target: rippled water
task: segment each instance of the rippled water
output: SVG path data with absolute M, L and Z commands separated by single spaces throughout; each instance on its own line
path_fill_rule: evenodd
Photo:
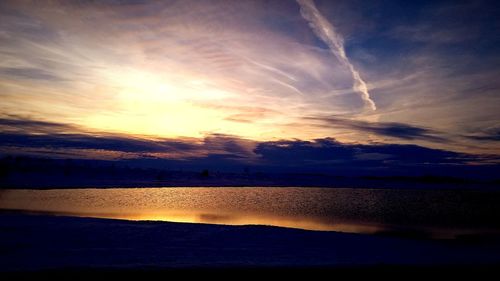
M 208 187 L 206 188 L 123 188 L 101 189 L 21 190 L 0 190 L 0 209 L 40 212 L 61 215 L 138 220 L 158 220 L 167 221 L 240 225 L 253 224 L 279 226 L 315 230 L 327 230 L 362 233 L 393 232 L 431 233 L 435 236 L 446 237 L 471 233 L 499 230 L 500 192 L 406 190 L 311 188 L 281 188 L 255 187 L 220 188 Z

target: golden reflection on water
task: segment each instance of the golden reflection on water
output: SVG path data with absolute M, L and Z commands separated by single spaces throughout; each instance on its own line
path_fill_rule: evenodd
M 165 221 L 176 222 L 201 223 L 231 225 L 261 225 L 303 229 L 307 230 L 328 231 L 348 232 L 359 233 L 375 233 L 379 231 L 380 227 L 373 225 L 352 224 L 342 223 L 330 223 L 326 221 L 321 221 L 313 218 L 303 217 L 291 217 L 267 215 L 245 214 L 246 213 L 239 214 L 235 213 L 229 214 L 190 213 L 165 213 L 161 214 L 147 213 L 147 214 L 118 217 L 113 217 L 122 219 L 135 220 Z
M 374 233 L 387 230 L 396 225 L 407 222 L 415 229 L 428 231 L 437 231 L 433 222 L 438 225 L 451 217 L 439 217 L 439 212 L 429 207 L 427 203 L 437 198 L 445 198 L 451 202 L 458 202 L 458 207 L 462 208 L 459 198 L 453 198 L 455 193 L 447 193 L 403 191 L 364 189 L 300 188 L 273 188 L 263 187 L 241 188 L 218 188 L 208 187 L 206 188 L 127 188 L 93 189 L 25 190 L 0 190 L 0 209 L 5 209 L 75 216 L 135 220 L 142 220 L 237 225 L 265 225 L 313 230 L 364 233 Z M 452 227 L 440 233 L 441 237 L 457 235 L 458 228 Z M 453 214 L 455 206 L 448 203 L 446 212 Z M 415 205 L 416 200 L 424 203 Z
M 4 190 L 0 198 L 0 208 L 75 216 L 135 220 L 142 220 L 218 224 L 233 225 L 263 225 L 305 229 L 311 230 L 334 231 L 372 233 L 379 230 L 379 226 L 359 223 L 350 223 L 343 221 L 341 216 L 331 217 L 333 199 L 328 189 L 314 188 L 158 188 L 127 188 L 125 189 L 74 189 L 52 190 Z
M 27 211 L 76 216 L 133 220 L 142 220 L 199 223 L 235 225 L 263 225 L 305 229 L 310 230 L 357 232 L 372 233 L 379 230 L 378 226 L 365 223 L 350 223 L 340 215 L 332 216 L 335 210 L 335 201 L 341 198 L 338 193 L 335 200 L 332 196 L 331 190 L 319 188 L 161 188 L 115 188 L 111 189 L 72 189 L 50 190 L 4 190 L 0 197 L 0 208 Z

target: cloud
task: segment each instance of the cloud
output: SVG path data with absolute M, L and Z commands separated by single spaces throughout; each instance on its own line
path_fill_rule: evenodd
M 168 147 L 158 143 L 139 140 L 135 140 L 131 138 L 107 137 L 78 134 L 61 134 L 39 135 L 16 134 L 2 133 L 0 136 L 1 143 L 5 146 L 40 148 L 63 149 L 69 148 L 86 150 L 87 149 L 91 149 L 108 150 L 124 152 L 151 152 L 168 151 Z
M 431 164 L 463 164 L 474 159 L 474 156 L 465 154 L 413 145 L 381 144 L 348 144 L 339 142 L 331 138 L 325 138 L 312 141 L 286 141 L 268 142 L 260 143 L 257 147 L 255 152 L 260 155 L 270 163 L 282 165 L 299 166 L 317 166 L 318 168 L 323 165 L 331 166 L 354 165 L 353 168 L 357 165 L 374 166 L 386 165 L 390 166 L 400 164 L 400 165 Z
M 250 163 L 254 154 L 248 146 L 252 142 L 248 140 L 215 135 L 208 136 L 202 139 L 187 139 L 183 140 L 175 139 L 150 139 L 137 137 L 103 134 L 64 134 L 60 133 L 50 134 L 37 134 L 5 133 L 1 132 L 0 141 L 3 152 L 9 154 L 34 151 L 40 152 L 44 151 L 46 156 L 51 157 L 68 151 L 77 158 L 87 158 L 89 152 L 95 159 L 122 158 L 149 158 L 193 161 L 198 158 L 206 162 L 213 157 L 233 159 L 243 158 Z
M 324 172 L 351 175 L 386 173 L 421 173 L 435 169 L 442 169 L 448 171 L 454 167 L 467 166 L 471 163 L 480 164 L 497 163 L 499 158 L 489 155 L 477 155 L 410 145 L 374 143 L 370 144 L 344 143 L 332 138 L 323 138 L 310 141 L 301 140 L 255 141 L 234 136 L 217 134 L 208 135 L 204 138 L 169 139 L 161 138 L 152 139 L 117 134 L 82 132 L 65 133 L 68 129 L 77 130 L 74 126 L 26 119 L 1 118 L 0 123 L 0 153 L 4 155 L 26 155 L 62 158 L 108 159 L 114 160 L 127 159 L 130 163 L 143 164 L 159 168 L 164 167 L 197 169 L 210 166 L 211 169 L 238 170 L 243 166 L 253 166 L 256 170 L 267 171 L 298 172 Z M 386 124 L 381 128 L 370 125 L 373 130 L 388 134 L 409 137 L 418 137 L 426 133 L 404 127 L 392 130 Z M 6 130 L 11 126 L 18 126 L 19 130 L 13 131 Z M 363 123 L 363 128 L 369 126 Z
M 21 68 L 5 67 L 0 69 L 0 75 L 3 75 L 15 78 L 27 79 L 38 80 L 42 80 L 52 82 L 58 82 L 66 80 L 46 70 L 35 68 L 27 68 L 29 67 Z
M 337 57 L 339 61 L 347 66 L 351 72 L 354 83 L 353 89 L 359 92 L 363 100 L 372 110 L 376 110 L 376 104 L 371 98 L 365 81 L 361 77 L 358 71 L 354 67 L 346 55 L 344 45 L 344 41 L 342 37 L 325 17 L 319 12 L 314 3 L 313 0 L 297 0 L 301 8 L 300 10 L 302 15 L 309 23 L 315 34 L 323 41 L 327 44 L 333 54 Z
M 431 129 L 400 123 L 392 122 L 371 122 L 334 117 L 305 117 L 306 120 L 320 121 L 321 122 L 320 126 L 325 126 L 335 128 L 344 128 L 361 132 L 371 133 L 384 136 L 407 140 L 423 140 L 437 142 L 445 142 L 448 140 L 439 134 L 442 134 Z
M 493 127 L 485 129 L 475 134 L 465 135 L 465 137 L 473 140 L 484 141 L 494 141 L 492 142 L 500 141 L 500 127 Z
M 255 142 L 229 135 L 211 134 L 202 139 L 182 138 L 175 139 L 136 137 L 127 135 L 85 131 L 73 125 L 28 119 L 17 117 L 0 118 L 0 142 L 2 147 L 9 148 L 13 151 L 17 149 L 45 149 L 49 156 L 52 150 L 59 153 L 65 150 L 71 150 L 76 156 L 79 150 L 82 155 L 87 150 L 118 153 L 124 153 L 128 158 L 148 156 L 159 157 L 169 157 L 183 159 L 206 157 L 208 155 L 224 155 L 237 158 L 244 157 L 251 161 Z M 94 157 L 99 157 L 99 153 L 93 152 Z
M 52 133 L 73 130 L 77 129 L 75 126 L 68 124 L 58 123 L 46 121 L 36 120 L 31 119 L 13 115 L 8 115 L 4 117 L 0 117 L 0 129 L 2 132 L 9 131 L 13 131 L 25 133 L 32 133 L 47 132 Z

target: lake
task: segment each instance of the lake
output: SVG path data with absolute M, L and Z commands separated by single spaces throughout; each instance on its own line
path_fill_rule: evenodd
M 500 191 L 452 190 L 415 190 L 340 188 L 258 187 L 191 187 L 187 188 L 177 187 L 175 188 L 137 188 L 22 190 L 6 189 L 0 191 L 0 208 L 4 211 L 30 212 L 59 215 L 134 220 L 153 220 L 179 222 L 238 225 L 264 225 L 326 231 L 334 231 L 360 233 L 390 233 L 437 238 L 451 238 L 463 235 L 471 235 L 500 232 Z

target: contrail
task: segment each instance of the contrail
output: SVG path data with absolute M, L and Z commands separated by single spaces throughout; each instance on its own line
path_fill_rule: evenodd
M 300 11 L 302 16 L 309 24 L 309 25 L 314 32 L 321 40 L 327 44 L 331 52 L 336 56 L 339 61 L 348 67 L 352 75 L 353 81 L 354 79 L 353 90 L 354 90 L 360 93 L 362 99 L 372 110 L 376 110 L 376 106 L 374 102 L 370 97 L 366 83 L 361 77 L 359 73 L 350 62 L 346 55 L 344 47 L 344 41 L 341 35 L 336 32 L 333 26 L 329 23 L 327 19 L 321 15 L 314 3 L 313 0 L 296 0 L 300 6 Z

